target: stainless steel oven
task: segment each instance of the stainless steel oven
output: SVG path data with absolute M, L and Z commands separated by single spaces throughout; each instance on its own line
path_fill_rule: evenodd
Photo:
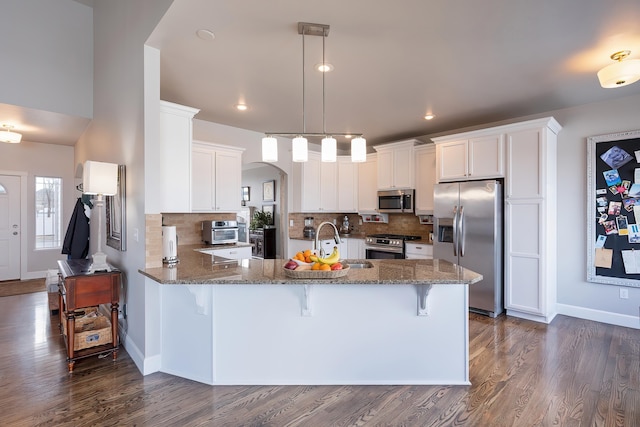
M 232 244 L 238 242 L 238 225 L 237 221 L 202 221 L 202 240 L 208 244 Z
M 365 237 L 365 253 L 366 259 L 405 259 L 405 249 L 404 244 L 405 240 L 412 240 L 419 239 L 421 236 L 411 236 L 387 234 L 373 234 Z

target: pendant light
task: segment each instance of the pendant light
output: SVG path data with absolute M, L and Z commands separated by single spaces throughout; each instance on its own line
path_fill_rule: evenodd
M 366 141 L 361 134 L 331 132 L 327 134 L 325 118 L 325 78 L 323 73 L 322 87 L 323 93 L 323 126 L 322 133 L 306 133 L 305 94 L 305 35 L 318 36 L 323 36 L 322 55 L 322 64 L 326 65 L 325 58 L 325 41 L 328 36 L 330 25 L 298 22 L 298 32 L 302 37 L 302 112 L 303 119 L 302 132 L 268 132 L 262 140 L 262 157 L 265 162 L 277 161 L 277 141 L 275 136 L 288 137 L 293 137 L 292 144 L 292 161 L 297 162 L 308 162 L 308 137 L 322 137 L 321 145 L 322 149 L 321 160 L 325 162 L 335 162 L 337 155 L 337 143 L 335 136 L 351 137 L 352 135 L 356 137 L 352 142 L 352 162 L 362 162 L 366 160 Z M 334 68 L 326 67 L 325 72 Z M 354 157 L 354 145 L 357 149 Z

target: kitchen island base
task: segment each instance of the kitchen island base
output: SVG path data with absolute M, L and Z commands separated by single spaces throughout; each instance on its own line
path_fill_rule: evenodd
M 414 284 L 370 285 L 348 284 L 176 284 L 160 284 L 148 278 L 146 283 L 159 291 L 161 306 L 161 353 L 160 371 L 212 385 L 323 385 L 372 384 L 469 385 L 468 312 L 468 284 L 445 284 L 431 286 L 425 301 L 424 288 Z

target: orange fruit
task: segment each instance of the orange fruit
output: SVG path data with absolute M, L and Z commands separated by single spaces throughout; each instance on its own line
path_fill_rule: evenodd
M 309 257 L 311 255 L 311 251 L 312 250 L 309 249 L 305 250 L 303 254 L 305 257 Z
M 331 269 L 330 265 L 326 264 L 322 264 L 320 268 L 320 270 L 325 271 L 331 271 Z
M 321 264 L 317 262 L 315 262 L 312 266 L 311 270 L 320 270 L 320 268 Z
M 307 263 L 310 263 L 311 261 L 310 256 L 305 256 L 305 260 L 303 260 Z

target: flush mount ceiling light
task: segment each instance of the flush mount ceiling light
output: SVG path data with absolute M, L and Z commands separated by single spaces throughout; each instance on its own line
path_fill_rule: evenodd
M 302 114 L 303 118 L 302 127 L 302 132 L 267 132 L 262 140 L 262 158 L 264 162 L 277 161 L 277 141 L 275 136 L 288 137 L 294 137 L 292 141 L 292 161 L 297 162 L 306 162 L 308 158 L 308 142 L 307 137 L 322 137 L 322 153 L 321 158 L 323 162 L 336 162 L 337 141 L 334 136 L 355 137 L 352 141 L 351 161 L 356 162 L 366 162 L 366 141 L 361 134 L 332 132 L 327 134 L 325 116 L 325 80 L 323 71 L 322 89 L 323 93 L 322 101 L 323 111 L 322 117 L 323 128 L 321 133 L 306 133 L 305 99 L 305 35 L 312 36 L 319 36 L 323 37 L 322 50 L 322 61 L 320 65 L 330 66 L 329 72 L 334 67 L 325 62 L 325 41 L 328 36 L 330 25 L 298 22 L 298 32 L 302 37 Z
M 624 59 L 632 53 L 628 50 L 622 50 L 611 55 L 611 59 L 618 62 L 609 65 L 600 70 L 597 74 L 601 85 L 604 88 L 615 88 L 628 85 L 640 80 L 640 59 L 632 59 L 626 60 Z
M 435 118 L 435 115 L 431 114 L 426 114 L 424 117 L 425 120 L 431 120 Z
M 243 104 L 239 103 L 234 106 L 236 110 L 241 111 L 243 112 L 248 110 L 250 108 L 245 104 Z
M 11 143 L 21 143 L 22 134 L 11 131 L 14 127 L 14 126 L 7 124 L 3 124 L 2 126 L 5 131 L 0 132 L 0 142 Z

